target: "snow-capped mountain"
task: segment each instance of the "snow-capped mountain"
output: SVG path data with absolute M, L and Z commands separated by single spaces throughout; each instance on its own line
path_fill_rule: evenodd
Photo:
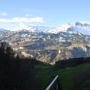
M 73 24 L 65 24 L 55 28 L 53 28 L 45 26 L 36 25 L 32 25 L 28 26 L 30 25 L 26 25 L 24 24 L 20 25 L 20 29 L 15 31 L 19 32 L 31 32 L 38 33 L 42 32 L 45 33 L 49 33 L 53 34 L 64 33 L 62 32 L 69 34 L 73 34 L 80 33 L 84 35 L 90 35 L 90 23 L 86 22 L 77 22 Z M 0 32 L 7 32 L 10 30 L 7 30 L 3 28 L 4 29 L 0 29 Z
M 62 25 L 58 27 L 52 29 L 47 32 L 52 33 L 56 34 L 62 32 L 67 32 L 68 28 L 72 27 L 71 26 L 67 24 L 63 24 L 65 25 Z
M 80 33 L 86 35 L 90 35 L 90 23 L 86 22 L 77 22 L 73 24 L 64 24 L 58 27 L 54 28 L 48 27 L 46 26 L 42 26 L 38 25 L 40 26 L 36 25 L 30 25 L 30 26 L 23 24 L 24 25 L 20 25 L 21 29 L 16 31 L 26 31 L 38 33 L 43 32 L 43 33 L 47 33 L 56 34 L 64 32 L 69 34 L 73 34 Z
M 25 30 L 31 32 L 38 32 L 36 33 L 41 32 L 47 33 L 49 29 L 50 30 L 52 28 L 45 26 L 39 26 L 33 25 L 31 26 L 25 25 L 18 31 L 20 31 L 24 30 L 25 32 Z
M 28 27 L 33 29 L 31 30 L 34 30 L 36 32 L 41 32 L 48 33 L 46 32 L 52 28 L 45 26 L 30 26 Z
M 56 34 L 62 32 L 73 33 L 71 34 L 76 33 L 80 33 L 86 35 L 90 35 L 90 23 L 84 22 L 77 22 L 74 24 L 68 24 L 62 25 L 59 27 L 52 29 L 47 32 Z

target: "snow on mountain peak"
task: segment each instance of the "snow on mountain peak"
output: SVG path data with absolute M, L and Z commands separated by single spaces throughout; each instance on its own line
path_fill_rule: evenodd
M 53 33 L 56 34 L 61 32 L 74 33 L 78 33 L 76 32 L 86 35 L 90 35 L 90 23 L 86 22 L 77 22 L 74 24 L 67 24 L 61 25 L 61 26 L 48 31 L 49 33 Z
M 70 25 L 68 24 L 64 24 L 56 28 L 52 29 L 47 32 L 51 33 L 55 33 L 56 34 L 60 32 L 67 32 L 68 28 L 70 28 Z
M 27 30 L 31 32 L 35 32 L 34 28 L 22 23 L 20 25 L 19 23 L 20 29 L 21 30 Z
M 19 29 L 15 30 L 16 31 L 24 31 L 22 30 L 31 32 L 35 32 L 39 33 L 37 32 L 51 33 L 58 34 L 56 33 L 64 32 L 73 34 L 74 33 L 78 33 L 76 32 L 86 35 L 90 35 L 90 23 L 86 22 L 80 22 L 82 21 L 78 22 L 77 22 L 73 24 L 64 24 L 58 27 L 54 28 L 49 27 L 45 26 L 35 25 L 30 25 L 30 26 L 26 24 L 20 23 L 19 25 Z
M 23 30 L 25 31 L 26 30 L 30 32 L 38 32 L 36 33 L 41 32 L 47 33 L 50 28 L 51 30 L 51 27 L 40 25 L 31 25 L 21 24 L 19 25 L 20 27 L 20 31 Z

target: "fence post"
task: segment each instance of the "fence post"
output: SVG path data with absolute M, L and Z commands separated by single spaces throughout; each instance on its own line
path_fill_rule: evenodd
M 59 76 L 57 75 L 48 86 L 45 90 L 51 90 L 52 86 L 56 84 L 55 89 L 56 90 L 62 90 L 62 88 L 61 88 L 58 78 L 59 80 Z

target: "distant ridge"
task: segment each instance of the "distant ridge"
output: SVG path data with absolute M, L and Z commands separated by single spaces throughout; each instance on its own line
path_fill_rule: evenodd
M 3 29 L 0 29 L 0 32 L 9 32 L 9 30 L 5 29 L 1 28 Z

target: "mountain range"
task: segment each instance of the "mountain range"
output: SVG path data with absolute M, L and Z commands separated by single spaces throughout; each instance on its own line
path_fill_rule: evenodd
M 90 24 L 86 22 L 77 22 L 74 24 L 65 24 L 55 28 L 54 26 L 54 28 L 43 26 L 27 26 L 24 28 L 23 28 L 20 30 L 13 31 L 4 29 L 0 29 L 0 40 L 10 43 L 10 44 L 15 51 L 22 57 L 22 55 L 26 57 L 30 56 L 29 55 L 36 58 L 40 61 L 50 63 L 65 59 L 71 58 L 86 57 L 90 55 Z
M 19 30 L 15 30 L 17 31 L 20 31 L 25 30 L 30 32 L 34 32 L 41 33 L 39 32 L 47 33 L 51 33 L 56 34 L 62 32 L 75 33 L 80 33 L 86 35 L 90 35 L 90 23 L 86 22 L 77 22 L 73 24 L 64 24 L 58 27 L 54 27 L 42 26 L 38 25 L 40 26 L 34 25 L 31 26 L 25 25 L 26 26 Z M 1 27 L 0 32 L 6 32 L 11 31 L 13 30 L 9 30 L 2 28 Z

